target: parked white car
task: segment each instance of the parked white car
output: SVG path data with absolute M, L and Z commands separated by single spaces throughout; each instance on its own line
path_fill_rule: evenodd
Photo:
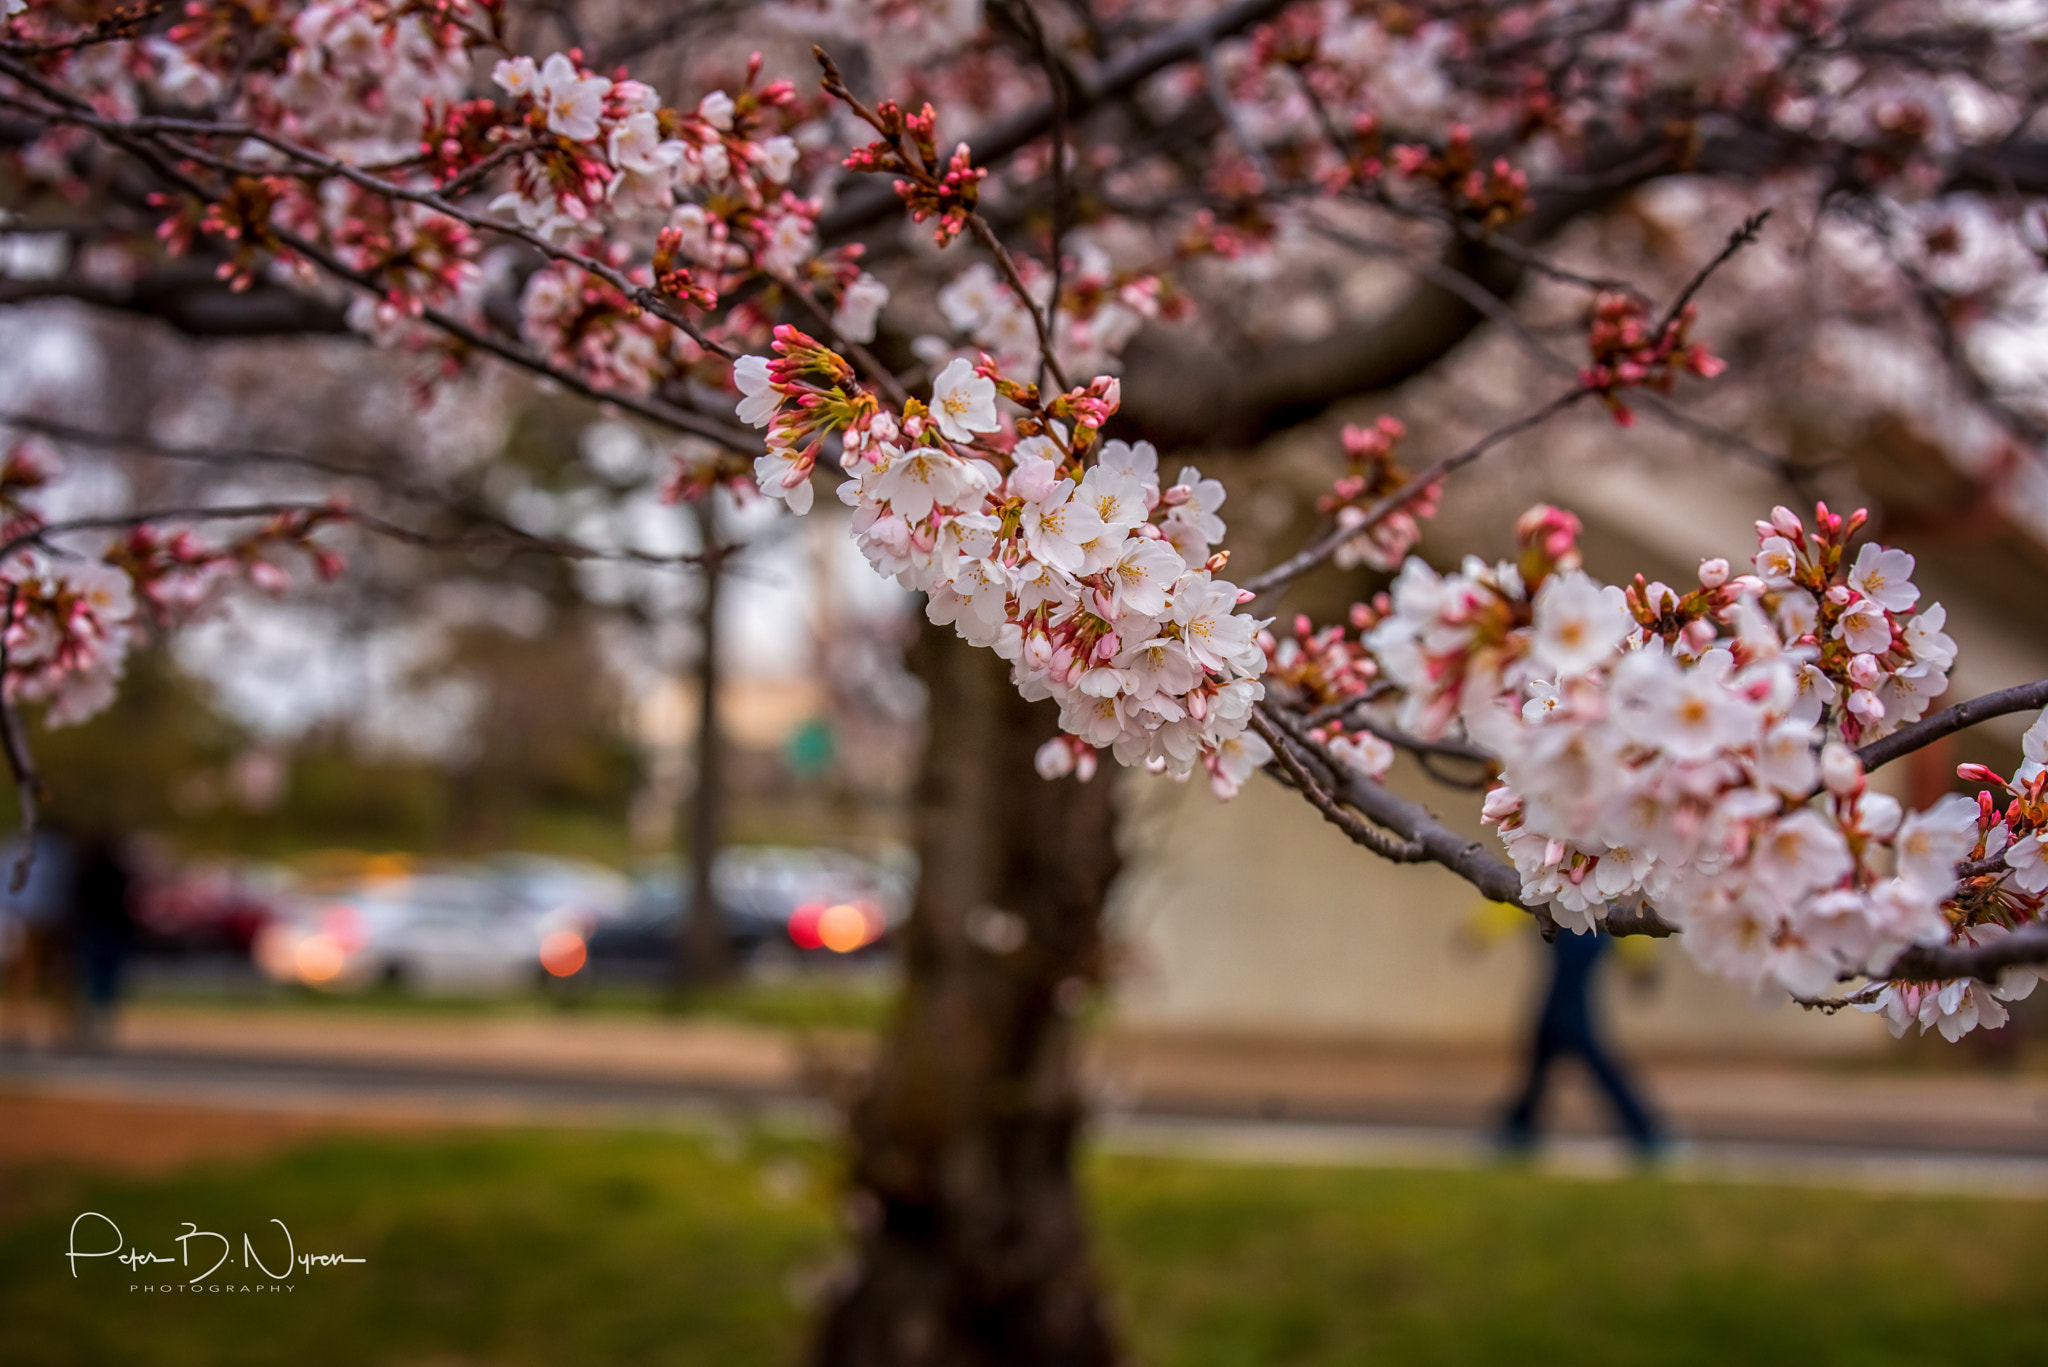
M 493 878 L 461 872 L 426 872 L 350 883 L 320 895 L 293 898 L 282 915 L 262 932 L 253 948 L 256 963 L 270 978 L 330 991 L 349 991 L 377 985 L 399 986 L 432 992 L 500 989 L 532 981 L 540 966 L 543 940 L 559 927 L 531 914 Z

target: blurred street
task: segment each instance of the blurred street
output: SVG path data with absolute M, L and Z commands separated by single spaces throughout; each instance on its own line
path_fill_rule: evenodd
M 123 1128 L 160 1147 L 154 1126 L 131 1121 L 164 1111 L 214 1116 L 227 1132 L 246 1122 L 278 1134 L 369 1126 L 523 1125 L 694 1129 L 767 1120 L 819 1131 L 830 1125 L 832 1088 L 859 1068 L 869 1047 L 863 1031 L 640 1016 L 468 1015 L 149 1003 L 131 1009 L 104 1053 L 9 1053 L 0 1059 L 0 1162 L 88 1157 L 97 1143 L 119 1164 Z M 1109 1149 L 1243 1160 L 1397 1166 L 1468 1166 L 1494 1160 L 1487 1138 L 1516 1071 L 1512 1057 L 1394 1051 L 1360 1046 L 1110 1030 L 1096 1037 L 1088 1071 L 1104 1110 L 1098 1133 Z M 1649 1058 L 1641 1071 L 1677 1138 L 1666 1164 L 1674 1176 L 2048 1197 L 2048 1076 L 2035 1071 L 1925 1073 L 1852 1064 Z M 1627 1165 L 1589 1088 L 1573 1072 L 1552 1110 L 1554 1142 L 1541 1162 L 1568 1171 L 1622 1171 Z

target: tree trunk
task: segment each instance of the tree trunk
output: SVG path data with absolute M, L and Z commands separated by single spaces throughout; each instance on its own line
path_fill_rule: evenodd
M 687 919 L 677 945 L 677 989 L 720 982 L 729 976 L 731 967 L 722 909 L 718 904 L 714 870 L 723 841 L 725 808 L 723 738 L 718 709 L 721 665 L 719 619 L 724 563 L 714 555 L 702 564 L 700 578 L 702 589 L 696 681 L 699 706 L 694 787 L 690 803 L 689 856 L 685 877 Z M 718 549 L 719 529 L 712 495 L 695 505 L 701 545 L 708 552 Z
M 1089 785 L 1041 780 L 1032 769 L 1035 749 L 1056 730 L 1051 705 L 1021 701 L 996 655 L 961 643 L 949 629 L 925 626 L 913 651 L 913 664 L 930 691 L 928 742 L 916 799 L 921 882 L 904 938 L 904 992 L 872 1075 L 850 1116 L 850 1173 L 858 1262 L 856 1274 L 825 1309 L 812 1350 L 815 1367 L 1104 1367 L 1121 1359 L 1089 1250 L 1073 1162 L 1085 1111 L 1076 1064 L 1076 1015 L 1102 977 L 1102 901 L 1117 864 L 1108 775 Z

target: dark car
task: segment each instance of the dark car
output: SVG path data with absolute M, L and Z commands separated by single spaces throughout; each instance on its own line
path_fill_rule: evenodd
M 734 961 L 744 962 L 766 951 L 832 957 L 870 950 L 881 943 L 900 916 L 904 900 L 897 879 L 865 861 L 837 850 L 772 847 L 736 847 L 721 854 L 714 875 L 725 946 Z M 593 930 L 588 942 L 589 969 L 595 976 L 647 981 L 659 979 L 673 969 L 688 919 L 687 866 L 671 862 L 645 870 L 636 881 L 634 898 L 623 915 Z

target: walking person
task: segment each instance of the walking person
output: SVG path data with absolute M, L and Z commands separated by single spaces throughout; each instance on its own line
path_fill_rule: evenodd
M 70 938 L 79 974 L 79 1012 L 75 1034 L 81 1047 L 101 1050 L 111 1042 L 113 1017 L 135 928 L 131 902 L 134 881 L 119 837 L 96 832 L 79 847 L 72 878 L 69 914 Z
M 1522 1090 L 1506 1114 L 1498 1137 L 1505 1150 L 1525 1153 L 1535 1143 L 1538 1120 L 1552 1065 L 1562 1056 L 1578 1056 L 1605 1095 L 1636 1152 L 1645 1159 L 1658 1155 L 1663 1143 L 1662 1129 L 1602 1040 L 1592 995 L 1599 966 L 1611 948 L 1611 939 L 1603 933 L 1583 935 L 1561 930 L 1549 947 L 1553 971 L 1531 1042 L 1527 1075 Z

